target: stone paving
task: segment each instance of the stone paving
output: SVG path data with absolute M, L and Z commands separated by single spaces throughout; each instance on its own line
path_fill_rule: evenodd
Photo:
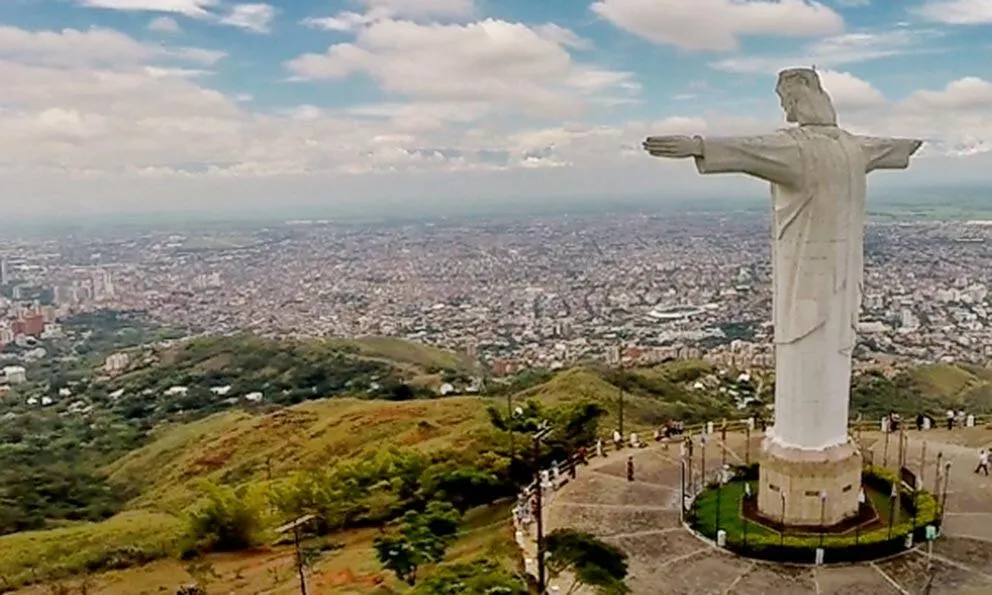
M 973 474 L 978 447 L 992 442 L 992 432 L 975 428 L 949 431 L 909 432 L 908 465 L 919 473 L 924 439 L 927 459 L 922 471 L 927 489 L 933 489 L 938 451 L 943 453 L 942 462 L 952 462 L 944 535 L 933 544 L 932 552 L 924 545 L 888 560 L 843 567 L 792 567 L 752 561 L 734 556 L 696 537 L 680 525 L 678 507 L 680 484 L 677 446 L 667 450 L 657 445 L 614 453 L 580 468 L 578 477 L 559 489 L 545 508 L 546 531 L 567 526 L 588 531 L 625 550 L 629 556 L 629 584 L 634 595 L 774 594 L 779 595 L 877 594 L 912 595 L 922 593 L 932 574 L 931 594 L 967 595 L 992 594 L 992 478 Z M 739 463 L 745 450 L 744 436 L 727 435 L 727 463 Z M 882 461 L 884 442 L 878 433 L 866 433 L 860 437 L 865 451 L 873 451 L 877 464 Z M 716 470 L 721 458 L 719 439 L 707 445 L 708 466 Z M 627 483 L 625 465 L 628 454 L 634 456 L 636 481 Z M 891 467 L 896 465 L 898 442 L 890 439 L 888 460 Z M 752 437 L 750 453 L 759 453 L 760 437 Z M 568 590 L 568 582 L 558 585 L 562 594 Z

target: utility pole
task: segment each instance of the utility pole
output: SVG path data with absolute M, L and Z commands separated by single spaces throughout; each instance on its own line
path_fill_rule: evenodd
M 549 435 L 551 431 L 548 425 L 547 421 L 543 421 L 532 438 L 535 464 L 535 491 L 537 540 L 536 544 L 538 577 L 538 594 L 545 595 L 546 589 L 546 575 L 545 570 L 544 547 L 543 504 L 543 489 L 540 466 L 540 442 Z
M 296 559 L 300 583 L 300 591 L 301 595 L 307 595 L 306 581 L 305 579 L 304 564 L 300 541 L 300 530 L 299 523 L 294 523 L 293 530 Z
M 512 392 L 508 392 L 506 397 L 507 415 L 506 421 L 509 443 L 509 453 L 511 465 L 515 457 L 515 443 L 513 431 L 513 420 L 512 397 Z
M 622 385 L 620 388 L 619 396 L 618 419 L 619 431 L 621 435 L 621 441 L 624 437 L 624 391 Z

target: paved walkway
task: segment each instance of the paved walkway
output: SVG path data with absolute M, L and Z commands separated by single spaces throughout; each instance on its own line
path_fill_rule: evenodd
M 667 451 L 657 444 L 641 450 L 627 450 L 591 461 L 589 466 L 580 468 L 578 477 L 560 489 L 545 508 L 547 532 L 563 526 L 588 531 L 620 547 L 630 555 L 628 584 L 635 595 L 724 594 L 755 595 L 846 594 L 869 595 L 879 594 L 912 595 L 920 594 L 932 573 L 934 577 L 931 593 L 963 595 L 992 594 L 992 479 L 973 474 L 978 447 L 992 441 L 992 433 L 978 428 L 951 432 L 940 430 L 910 434 L 908 457 L 909 465 L 919 471 L 924 439 L 927 444 L 924 480 L 928 490 L 933 487 L 937 453 L 943 452 L 943 462 L 952 462 L 944 536 L 934 544 L 932 557 L 921 547 L 891 560 L 845 567 L 784 567 L 738 558 L 701 540 L 680 526 L 678 507 L 680 477 L 677 445 Z M 727 462 L 738 463 L 746 450 L 743 435 L 728 435 Z M 881 462 L 883 442 L 878 433 L 861 436 L 866 450 L 874 450 L 877 462 Z M 718 439 L 707 445 L 707 465 L 717 469 L 721 456 Z M 635 482 L 626 482 L 626 457 L 635 456 Z M 897 441 L 890 441 L 889 464 L 895 465 Z M 552 581 L 564 594 L 572 584 L 568 580 Z M 760 437 L 753 437 L 750 453 L 758 453 Z

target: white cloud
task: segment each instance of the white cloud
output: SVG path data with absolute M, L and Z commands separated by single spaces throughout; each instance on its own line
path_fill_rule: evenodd
M 929 20 L 941 23 L 957 25 L 976 25 L 992 23 L 992 3 L 987 0 L 929 0 L 915 10 L 919 15 Z
M 846 109 L 854 110 L 878 107 L 885 104 L 885 99 L 881 92 L 868 82 L 849 73 L 829 70 L 817 71 L 824 88 L 831 96 L 836 107 L 841 110 Z
M 371 10 L 381 10 L 395 16 L 417 17 L 440 16 L 466 16 L 472 14 L 474 10 L 474 0 L 360 0 Z
M 335 16 L 331 17 L 309 17 L 301 21 L 303 25 L 319 29 L 331 31 L 356 31 L 361 28 L 386 18 L 390 15 L 386 13 L 376 13 L 372 12 L 364 13 L 358 13 L 347 11 L 339 13 Z
M 741 37 L 763 35 L 794 37 L 814 37 L 840 33 L 845 25 L 840 15 L 820 2 L 803 0 L 598 0 L 590 6 L 593 11 L 619 28 L 660 44 L 670 44 L 682 49 L 727 51 L 737 49 Z
M 384 19 L 358 31 L 355 42 L 332 45 L 324 54 L 306 54 L 287 62 L 286 67 L 296 77 L 303 80 L 337 80 L 359 73 L 368 74 L 385 92 L 425 100 L 489 103 L 496 108 L 507 108 L 533 115 L 558 116 L 577 113 L 585 103 L 583 96 L 592 97 L 616 90 L 631 77 L 628 73 L 606 70 L 576 63 L 566 49 L 580 42 L 578 36 L 560 27 L 532 28 L 523 24 L 491 19 L 465 24 L 422 24 L 404 20 Z M 637 89 L 628 87 L 619 91 L 627 95 Z
M 77 0 L 79 4 L 90 7 L 127 11 L 148 11 L 173 13 L 195 18 L 205 18 L 211 15 L 209 9 L 218 5 L 219 0 Z
M 939 33 L 932 31 L 898 29 L 893 31 L 873 32 L 855 32 L 832 36 L 808 44 L 800 53 L 793 55 L 743 55 L 725 59 L 712 63 L 713 67 L 724 71 L 742 73 L 774 73 L 783 68 L 814 65 L 825 68 L 831 68 L 904 54 L 911 52 L 932 51 L 921 48 L 921 42 L 935 38 Z
M 267 33 L 271 22 L 275 15 L 275 7 L 262 3 L 229 4 L 218 0 L 75 0 L 80 4 L 88 7 L 124 11 L 140 11 L 169 13 L 235 27 L 248 31 L 259 33 Z M 149 25 L 150 29 L 162 32 L 178 32 L 178 22 L 162 19 L 156 19 Z
M 176 34 L 181 32 L 181 28 L 176 20 L 170 17 L 162 16 L 151 20 L 147 26 L 148 30 L 163 33 Z
M 931 156 L 963 156 L 985 152 L 992 148 L 992 82 L 975 77 L 967 77 L 950 82 L 939 90 L 920 89 L 887 109 L 873 112 L 853 113 L 850 119 L 856 131 L 881 135 L 920 138 L 927 141 L 927 154 Z
M 0 59 L 14 60 L 20 63 L 69 66 L 74 65 L 102 65 L 127 63 L 134 64 L 151 60 L 172 58 L 183 61 L 191 61 L 206 65 L 214 64 L 225 56 L 224 52 L 190 47 L 173 47 L 141 43 L 128 36 L 113 30 L 102 28 L 93 28 L 84 31 L 72 29 L 57 31 L 30 31 L 13 27 L 0 25 Z
M 925 112 L 936 111 L 985 110 L 992 112 L 992 83 L 977 77 L 965 77 L 948 83 L 941 91 L 920 90 L 909 96 L 904 102 L 904 107 Z
M 275 7 L 262 3 L 250 3 L 248 4 L 237 4 L 231 7 L 228 13 L 219 19 L 220 23 L 259 33 L 269 33 L 270 25 L 275 16 Z
M 355 31 L 378 22 L 398 18 L 404 18 L 419 21 L 429 18 L 450 18 L 467 17 L 475 12 L 474 0 L 359 0 L 366 8 L 365 12 L 343 11 L 328 17 L 309 17 L 302 20 L 302 25 L 332 31 Z
M 696 193 L 720 187 L 720 193 L 739 192 L 741 181 L 700 180 L 688 165 L 649 159 L 638 146 L 645 136 L 664 133 L 739 134 L 767 132 L 783 125 L 773 98 L 750 118 L 705 111 L 692 103 L 678 103 L 680 112 L 658 122 L 623 122 L 622 110 L 612 110 L 612 126 L 576 120 L 583 106 L 631 96 L 638 87 L 626 74 L 579 62 L 568 50 L 580 42 L 566 31 L 490 20 L 460 25 L 433 25 L 388 19 L 361 28 L 353 43 L 339 44 L 307 65 L 319 79 L 363 72 L 378 80 L 389 97 L 384 102 L 329 110 L 307 104 L 276 113 L 258 111 L 247 96 L 211 89 L 211 76 L 203 70 L 219 57 L 210 50 L 144 43 L 110 29 L 31 31 L 0 27 L 0 81 L 4 82 L 0 126 L 0 173 L 8 190 L 2 206 L 37 211 L 39 207 L 113 210 L 133 199 L 134 207 L 167 201 L 172 208 L 196 209 L 208 204 L 238 208 L 250 197 L 259 205 L 275 196 L 305 196 L 337 201 L 344 195 L 367 197 L 411 196 L 432 187 L 445 196 L 539 196 L 616 191 L 621 181 L 623 193 L 658 192 L 659 186 Z M 921 90 L 900 101 L 884 104 L 875 87 L 846 71 L 822 70 L 824 82 L 840 106 L 848 106 L 842 124 L 856 132 L 923 137 L 941 165 L 931 177 L 943 176 L 950 163 L 966 163 L 981 176 L 992 169 L 940 155 L 974 155 L 992 148 L 992 82 L 968 77 L 934 89 Z M 525 123 L 513 113 L 547 115 L 549 122 Z M 698 82 L 683 90 L 696 94 L 707 87 Z M 499 177 L 492 173 L 510 169 L 515 173 Z

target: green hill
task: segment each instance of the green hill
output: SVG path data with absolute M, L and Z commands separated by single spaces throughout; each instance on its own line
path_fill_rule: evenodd
M 594 403 L 606 411 L 597 428 L 602 436 L 618 425 L 622 395 L 625 430 L 647 431 L 672 418 L 690 423 L 747 415 L 737 404 L 756 397 L 769 398 L 771 376 L 751 381 L 722 373 L 701 361 L 676 361 L 646 368 L 618 369 L 589 364 L 555 372 L 532 371 L 489 383 L 488 395 L 439 398 L 429 387 L 443 377 L 471 377 L 472 364 L 459 356 L 401 340 L 372 337 L 356 340 L 315 341 L 267 339 L 241 335 L 200 339 L 163 348 L 133 350 L 133 366 L 123 375 L 74 387 L 88 412 L 70 413 L 64 404 L 26 412 L 14 408 L 15 418 L 0 421 L 0 471 L 0 522 L 22 513 L 4 506 L 21 497 L 42 529 L 0 537 L 0 579 L 12 585 L 113 568 L 128 568 L 166 557 L 148 567 L 148 577 L 177 572 L 173 557 L 186 526 L 184 515 L 201 503 L 207 486 L 269 492 L 304 480 L 323 484 L 332 492 L 350 484 L 359 491 L 343 500 L 362 509 L 332 535 L 347 544 L 342 560 L 360 559 L 341 571 L 360 567 L 380 576 L 369 547 L 375 531 L 406 505 L 399 497 L 417 499 L 451 480 L 453 492 L 499 496 L 515 463 L 507 458 L 505 432 L 494 428 L 487 407 L 505 413 L 507 405 L 551 416 L 576 415 L 578 404 Z M 891 409 L 907 412 L 955 406 L 977 413 L 992 410 L 992 372 L 984 368 L 931 365 L 889 376 L 871 372 L 856 378 L 852 409 L 870 415 Z M 77 510 L 28 499 L 33 479 L 26 470 L 46 469 L 46 481 L 59 486 L 59 478 L 73 477 L 72 497 L 99 497 L 100 506 Z M 509 536 L 498 542 L 459 541 L 459 553 L 506 548 Z M 506 514 L 487 500 L 475 515 Z M 251 391 L 263 392 L 263 403 L 248 403 L 242 398 Z M 24 477 L 16 491 L 10 491 L 10 473 Z M 213 554 L 206 559 L 226 565 L 228 558 Z M 120 570 L 139 582 L 141 570 Z M 187 388 L 186 394 L 166 394 L 175 386 Z M 219 395 L 209 389 L 228 386 L 230 391 Z M 504 484 L 486 484 L 499 474 Z M 98 523 L 98 518 L 116 511 L 116 516 Z M 284 520 L 274 513 L 268 524 Z
M 128 508 L 153 507 L 162 511 L 177 512 L 192 504 L 202 493 L 199 484 L 204 480 L 235 486 L 283 478 L 296 471 L 322 468 L 389 446 L 412 447 L 429 451 L 452 447 L 469 448 L 472 439 L 484 437 L 488 427 L 484 404 L 475 398 L 450 398 L 446 399 L 391 402 L 350 399 L 332 399 L 310 402 L 262 415 L 239 412 L 222 413 L 194 423 L 157 430 L 153 442 L 124 456 L 106 468 L 110 482 L 139 495 L 128 503 Z

